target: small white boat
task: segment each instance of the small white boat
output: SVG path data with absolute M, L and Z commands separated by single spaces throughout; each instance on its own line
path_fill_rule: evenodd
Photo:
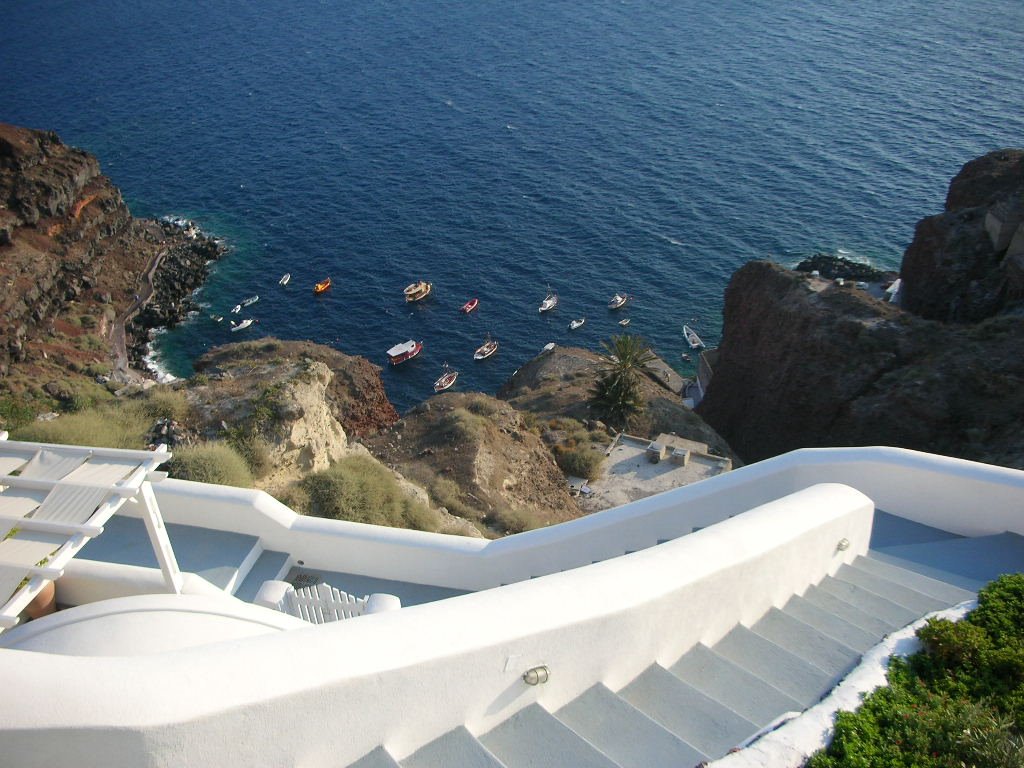
M 630 318 L 624 318 L 617 323 L 624 328 L 630 324 Z
M 434 384 L 434 392 L 440 392 L 449 389 L 455 382 L 459 374 L 457 370 L 451 369 L 446 362 L 443 367 L 443 372 L 440 378 Z
M 570 322 L 568 326 L 569 330 L 574 330 L 582 326 L 585 322 L 585 318 L 578 318 L 580 319 L 575 319 Z
M 231 331 L 234 332 L 245 329 L 252 325 L 256 321 L 250 317 L 246 319 L 242 320 L 236 324 L 232 323 Z
M 547 312 L 557 307 L 559 298 L 556 293 L 552 292 L 549 285 L 546 297 L 541 303 L 538 310 L 541 313 Z
M 474 354 L 474 360 L 482 360 L 491 356 L 498 350 L 498 342 L 488 337 L 484 344 L 477 348 Z
M 702 349 L 706 346 L 697 333 L 687 325 L 683 325 L 683 333 L 685 338 L 691 349 Z
M 432 292 L 432 283 L 421 280 L 407 286 L 403 291 L 406 302 L 410 303 L 420 301 L 426 298 Z
M 688 362 L 692 362 L 692 358 L 690 354 L 684 352 L 682 353 L 681 354 L 681 359 L 684 361 Z
M 218 323 L 222 322 L 224 318 L 222 316 L 214 314 L 210 314 L 210 319 Z
M 617 293 L 608 301 L 608 309 L 613 310 L 618 309 L 624 306 L 632 297 L 626 293 Z
M 237 314 L 241 312 L 242 306 L 243 305 L 239 304 L 233 307 L 230 311 L 232 313 Z
M 279 281 L 279 285 L 286 286 L 290 281 L 291 277 L 291 273 L 286 273 L 281 277 Z
M 247 307 L 252 305 L 259 301 L 259 295 L 254 295 L 249 297 L 242 301 L 240 306 Z

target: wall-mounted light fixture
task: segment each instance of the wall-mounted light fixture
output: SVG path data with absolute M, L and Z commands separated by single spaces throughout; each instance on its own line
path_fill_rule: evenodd
M 841 538 L 837 544 L 837 551 L 844 551 L 848 549 L 850 545 L 849 539 L 845 538 Z
M 530 669 L 525 672 L 522 677 L 525 683 L 529 685 L 539 685 L 547 682 L 549 678 L 549 670 L 547 666 L 541 665 Z

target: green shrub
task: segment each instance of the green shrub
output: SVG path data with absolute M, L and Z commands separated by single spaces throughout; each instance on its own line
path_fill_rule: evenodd
M 437 530 L 440 521 L 431 510 L 404 492 L 393 474 L 385 467 L 365 456 L 351 456 L 343 459 L 329 469 L 309 475 L 301 481 L 302 488 L 310 497 L 310 515 L 371 524 L 422 530 Z
M 592 448 L 589 443 L 581 447 L 558 450 L 554 451 L 556 462 L 561 470 L 566 474 L 587 479 L 594 479 L 598 474 L 604 458 L 603 453 Z
M 445 507 L 452 514 L 466 519 L 475 520 L 480 518 L 479 513 L 469 505 L 462 501 L 462 494 L 459 485 L 448 477 L 438 477 L 430 484 L 429 489 L 430 496 L 437 505 Z
M 455 408 L 439 420 L 438 426 L 433 435 L 433 442 L 448 444 L 473 440 L 484 431 L 489 423 L 487 419 L 481 416 L 474 414 L 463 408 Z
M 175 449 L 172 460 L 166 466 L 171 477 L 185 480 L 247 488 L 253 487 L 253 477 L 243 458 L 230 446 L 224 443 L 208 443 Z
M 0 426 L 12 431 L 32 422 L 36 414 L 35 409 L 21 398 L 11 395 L 0 397 Z
M 243 458 L 254 476 L 258 478 L 263 477 L 270 472 L 273 466 L 270 445 L 265 439 L 257 435 L 238 430 L 229 432 L 228 442 Z
M 499 507 L 488 514 L 484 521 L 490 528 L 504 535 L 512 535 L 541 527 L 541 521 L 537 514 L 533 511 L 521 509 L 513 509 L 509 507 Z
M 893 766 L 911 768 L 1020 767 L 1024 762 L 1024 573 L 1000 577 L 979 592 L 979 606 L 961 621 L 931 620 L 917 632 L 924 649 L 905 660 L 893 659 L 889 671 L 889 686 L 870 694 L 856 713 L 839 713 L 834 737 L 830 748 L 811 757 L 808 768 L 857 768 L 873 766 Z
M 309 514 L 311 505 L 311 501 L 310 494 L 299 483 L 295 483 L 280 491 L 274 496 L 283 504 L 298 514 L 303 515 Z
M 485 417 L 489 417 L 498 412 L 499 408 L 497 404 L 491 399 L 484 395 L 474 395 L 467 401 L 466 409 L 474 414 Z
M 163 386 L 152 388 L 146 391 L 141 400 L 143 409 L 148 417 L 154 420 L 161 419 L 170 419 L 180 422 L 185 422 L 191 416 L 191 407 L 183 391 Z
M 29 441 L 116 448 L 141 449 L 145 447 L 149 422 L 134 409 L 105 407 L 65 415 L 51 421 L 27 423 L 12 431 L 12 439 Z

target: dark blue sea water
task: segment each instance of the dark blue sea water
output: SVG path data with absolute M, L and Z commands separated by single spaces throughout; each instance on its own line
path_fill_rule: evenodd
M 620 329 L 605 303 L 616 290 L 634 293 L 630 326 L 683 371 L 681 325 L 692 321 L 710 344 L 720 338 L 723 291 L 732 272 L 749 259 L 771 257 L 787 264 L 816 251 L 840 252 L 890 268 L 897 266 L 919 218 L 940 211 L 949 181 L 966 161 L 995 148 L 1024 145 L 1024 4 L 1018 0 L 867 0 L 863 2 L 636 0 L 502 2 L 452 0 L 316 1 L 5 0 L 0 58 L 0 120 L 49 130 L 95 154 L 138 216 L 185 215 L 232 246 L 199 297 L 208 310 L 157 341 L 162 366 L 187 375 L 191 359 L 213 345 L 266 335 L 312 339 L 385 365 L 385 349 L 410 337 L 426 342 L 421 358 L 384 373 L 388 394 L 401 411 L 428 396 L 445 360 L 463 372 L 457 387 L 491 392 L 548 341 L 596 348 Z M 254 292 L 262 297 L 246 314 L 260 323 L 237 334 L 208 320 Z M 403 303 L 402 288 L 418 277 L 434 281 L 434 298 L 411 309 Z M 471 355 L 489 331 L 502 345 L 496 357 L 475 364 Z M 558 311 L 542 316 L 536 310 L 549 285 L 562 296 Z M 479 313 L 465 318 L 457 310 L 472 295 L 482 299 Z M 332 292 L 314 299 L 311 284 L 330 274 Z M 568 320 L 584 316 L 587 325 L 570 333 Z M 276 284 L 284 271 L 294 276 L 286 289 Z

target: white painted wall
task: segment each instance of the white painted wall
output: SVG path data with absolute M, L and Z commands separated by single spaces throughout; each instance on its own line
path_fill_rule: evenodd
M 616 690 L 656 660 L 670 665 L 698 641 L 712 644 L 739 621 L 749 623 L 867 549 L 873 508 L 869 498 L 840 485 L 816 485 L 693 535 L 589 567 L 398 611 L 304 629 L 155 655 L 126 658 L 84 658 L 13 651 L 0 651 L 0 678 L 14 695 L 0 696 L 0 752 L 16 766 L 151 766 L 345 765 L 382 743 L 399 759 L 458 724 L 480 734 L 534 700 L 554 710 L 600 680 Z M 537 663 L 549 666 L 552 679 L 542 687 L 525 686 L 520 674 Z M 836 544 L 845 537 L 852 546 L 840 552 Z
M 1024 535 L 1024 472 L 901 449 L 885 448 L 804 449 L 570 522 L 493 541 L 386 528 L 299 516 L 263 492 L 168 480 L 154 487 L 162 512 L 168 521 L 251 533 L 260 537 L 264 549 L 286 551 L 311 568 L 340 571 L 468 590 L 484 589 L 584 565 L 650 547 L 819 482 L 838 482 L 859 489 L 884 511 L 971 537 L 1010 530 Z

